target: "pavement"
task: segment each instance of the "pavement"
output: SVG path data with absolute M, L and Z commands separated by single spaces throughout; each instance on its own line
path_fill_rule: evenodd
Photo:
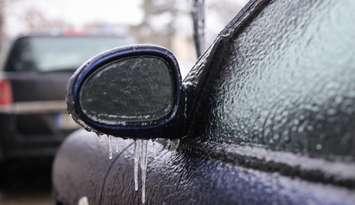
M 54 204 L 51 191 L 51 173 L 52 159 L 29 159 L 31 160 L 16 161 L 12 161 L 0 164 L 0 205 L 41 205 Z

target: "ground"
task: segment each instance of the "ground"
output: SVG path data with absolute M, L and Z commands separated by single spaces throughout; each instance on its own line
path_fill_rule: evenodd
M 52 159 L 33 159 L 29 160 L 17 161 L 12 161 L 4 163 L 0 165 L 0 205 L 41 205 L 54 204 L 51 192 L 51 169 Z

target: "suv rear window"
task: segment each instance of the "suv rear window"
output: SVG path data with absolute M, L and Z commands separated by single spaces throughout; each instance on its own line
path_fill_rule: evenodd
M 15 41 L 10 53 L 8 61 L 7 61 L 5 70 L 10 71 L 41 71 L 45 72 L 49 71 L 74 70 L 89 58 L 101 52 L 109 49 L 127 44 L 132 43 L 132 40 L 127 38 L 111 37 L 24 37 Z

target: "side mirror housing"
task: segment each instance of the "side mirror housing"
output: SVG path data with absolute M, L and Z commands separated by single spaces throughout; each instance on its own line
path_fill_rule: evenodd
M 70 79 L 67 94 L 67 103 L 68 109 L 74 120 L 87 129 L 94 131 L 100 134 L 105 134 L 127 138 L 147 139 L 152 138 L 179 138 L 183 133 L 183 113 L 184 109 L 183 98 L 183 89 L 181 77 L 177 61 L 173 54 L 165 48 L 155 46 L 141 45 L 133 46 L 115 49 L 102 53 L 94 57 L 80 66 Z

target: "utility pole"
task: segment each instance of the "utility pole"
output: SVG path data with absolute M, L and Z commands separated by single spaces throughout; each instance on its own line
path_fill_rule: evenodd
M 206 45 L 205 38 L 205 0 L 193 0 L 192 16 L 193 22 L 193 34 L 195 45 L 197 57 L 200 57 L 205 50 Z

